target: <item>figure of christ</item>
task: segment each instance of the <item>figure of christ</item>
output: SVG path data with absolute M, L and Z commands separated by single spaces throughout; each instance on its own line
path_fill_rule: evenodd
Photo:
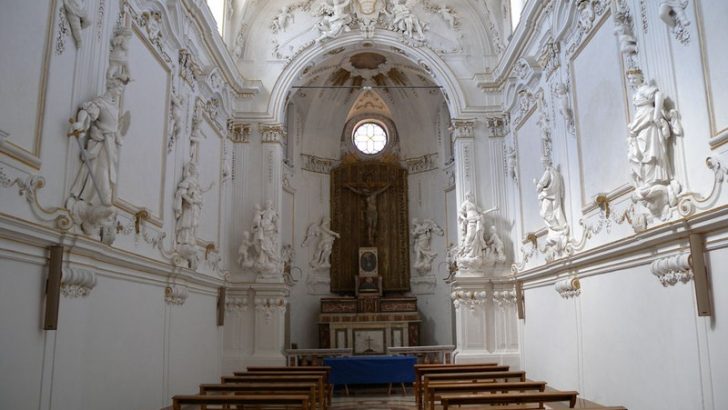
M 367 227 L 367 233 L 368 243 L 370 246 L 374 246 L 378 219 L 378 215 L 376 202 L 377 196 L 387 190 L 391 184 L 387 184 L 383 188 L 376 190 L 372 190 L 368 188 L 357 189 L 350 185 L 343 185 L 356 194 L 364 196 L 366 203 L 365 216 L 365 220 Z

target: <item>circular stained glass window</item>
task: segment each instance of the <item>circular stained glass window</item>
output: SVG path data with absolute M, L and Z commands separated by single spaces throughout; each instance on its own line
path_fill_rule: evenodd
M 384 128 L 380 125 L 374 122 L 364 122 L 356 127 L 353 134 L 353 140 L 354 144 L 362 153 L 372 155 L 381 152 L 385 147 L 387 143 L 387 134 Z

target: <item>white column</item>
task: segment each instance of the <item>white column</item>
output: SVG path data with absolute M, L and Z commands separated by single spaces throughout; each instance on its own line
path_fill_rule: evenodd
M 260 124 L 259 128 L 261 136 L 262 152 L 264 157 L 263 161 L 265 169 L 263 170 L 263 195 L 266 201 L 271 201 L 273 206 L 278 215 L 278 225 L 276 242 L 277 250 L 277 254 L 280 255 L 280 218 L 282 207 L 282 197 L 283 193 L 282 176 L 282 166 L 285 156 L 283 144 L 283 140 L 285 136 L 285 129 L 279 124 Z M 283 264 L 281 262 L 280 267 L 274 272 L 268 272 L 258 275 L 256 282 L 261 283 L 283 283 Z
M 456 279 L 451 296 L 455 309 L 456 331 L 456 338 L 455 363 L 462 363 L 485 362 L 491 353 L 487 350 L 488 333 L 488 326 L 493 326 L 487 319 L 486 303 L 489 296 L 485 289 L 486 285 L 484 280 L 476 280 L 481 278 L 469 278 L 465 281 Z
M 454 148 L 455 178 L 456 176 L 456 193 L 458 206 L 462 203 L 467 192 L 471 192 L 476 199 L 478 198 L 476 178 L 474 130 L 476 123 L 474 119 L 453 119 L 451 125 L 452 136 Z
M 254 326 L 253 351 L 247 365 L 285 365 L 285 356 L 283 352 L 285 345 L 285 315 L 288 303 L 288 291 L 283 284 L 279 286 L 254 287 Z

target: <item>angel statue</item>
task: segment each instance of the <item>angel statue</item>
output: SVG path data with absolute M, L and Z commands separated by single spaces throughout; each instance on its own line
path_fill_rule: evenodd
M 306 235 L 301 247 L 308 246 L 315 237 L 320 238 L 313 256 L 309 264 L 313 269 L 320 270 L 330 268 L 330 257 L 335 239 L 340 238 L 340 235 L 330 229 L 330 218 L 324 216 L 320 224 L 314 223 L 309 226 Z
M 321 34 L 314 42 L 318 43 L 327 38 L 335 38 L 343 32 L 350 32 L 349 24 L 352 23 L 352 16 L 349 9 L 352 0 L 327 0 L 324 9 L 324 14 L 319 22 L 315 26 Z
M 416 3 L 416 1 L 410 0 L 397 0 L 394 4 L 392 11 L 393 16 L 390 28 L 395 31 L 403 33 L 406 37 L 421 41 L 425 39 L 422 25 L 418 17 L 411 12 L 411 10 Z
M 440 236 L 444 235 L 444 230 L 429 218 L 420 223 L 419 219 L 413 218 L 412 225 L 413 250 L 415 255 L 414 268 L 418 273 L 423 274 L 432 270 L 432 263 L 438 254 L 432 250 L 431 243 L 433 233 Z

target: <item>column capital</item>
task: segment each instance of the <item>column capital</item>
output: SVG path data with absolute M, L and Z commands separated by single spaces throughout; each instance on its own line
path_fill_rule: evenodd
M 228 139 L 234 143 L 249 143 L 252 130 L 252 124 L 232 119 L 228 121 Z
M 476 125 L 476 120 L 471 118 L 472 119 L 466 119 L 452 118 L 450 129 L 453 141 L 457 141 L 459 139 L 471 139 L 475 137 L 474 129 Z
M 286 135 L 286 131 L 282 125 L 277 123 L 275 124 L 259 124 L 259 130 L 261 134 L 261 143 L 275 143 L 282 144 Z

